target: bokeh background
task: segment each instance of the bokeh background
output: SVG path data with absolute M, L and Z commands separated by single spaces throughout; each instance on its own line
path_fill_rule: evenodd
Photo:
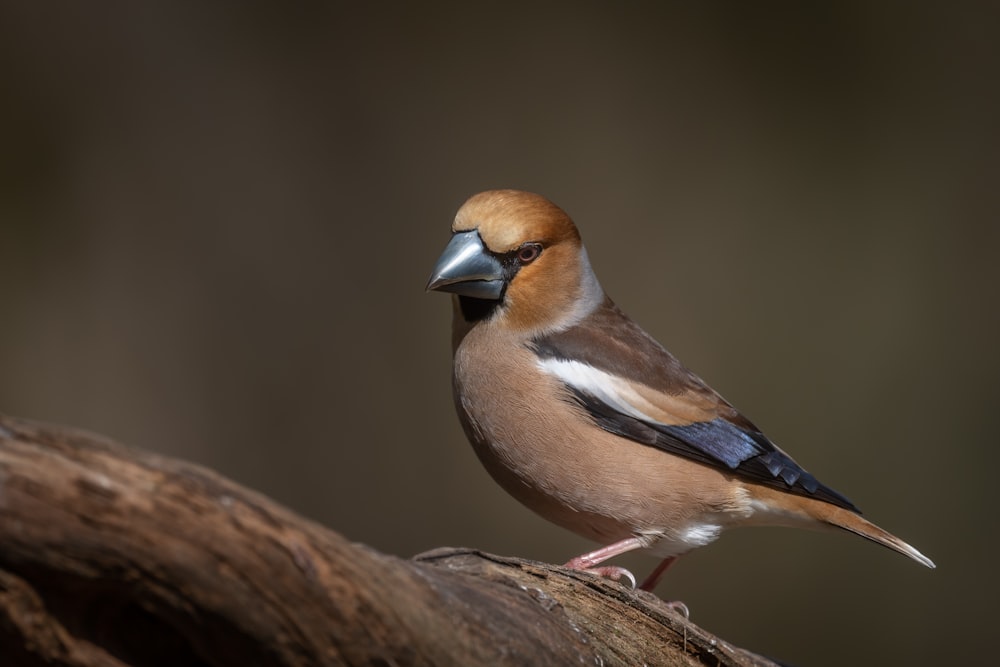
M 603 284 L 620 305 L 825 481 L 938 562 L 935 572 L 850 536 L 781 530 L 738 531 L 680 561 L 658 592 L 689 604 L 695 621 L 740 645 L 799 664 L 957 664 L 981 654 L 999 622 L 996 576 L 1000 246 L 1000 11 L 994 3 L 406 3 L 41 3 L 25 1 L 0 4 L 0 409 L 13 415 L 88 428 L 128 444 L 204 463 L 357 540 L 402 557 L 449 544 L 562 563 L 591 545 L 531 515 L 493 485 L 465 442 L 450 405 L 449 299 L 422 291 L 457 206 L 479 189 L 515 187 L 544 193 L 577 219 Z M 644 573 L 655 561 L 636 555 L 621 562 Z

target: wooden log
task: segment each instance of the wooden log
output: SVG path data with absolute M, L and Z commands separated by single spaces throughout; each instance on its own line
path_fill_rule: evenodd
M 571 665 L 773 665 L 767 660 L 735 647 L 699 628 L 658 598 L 584 573 L 515 558 L 503 558 L 467 549 L 441 549 L 407 561 L 352 542 L 200 466 L 128 448 L 84 432 L 0 416 L 0 664 L 13 665 L 119 666 L 124 665 Z

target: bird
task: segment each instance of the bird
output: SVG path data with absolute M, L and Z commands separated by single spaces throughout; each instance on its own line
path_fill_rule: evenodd
M 726 529 L 763 525 L 845 530 L 873 541 L 934 569 L 935 564 L 915 548 L 867 520 L 847 497 L 818 481 L 749 420 L 624 313 L 604 292 L 590 263 L 577 226 L 566 212 L 541 195 L 517 190 L 492 190 L 473 195 L 459 208 L 451 228 L 452 235 L 433 270 L 426 290 L 452 294 L 452 394 L 463 431 L 489 475 L 509 494 L 542 517 L 602 546 L 568 561 L 565 567 L 637 582 L 630 571 L 605 562 L 632 550 L 644 550 L 662 560 L 638 588 L 651 592 L 677 557 L 715 541 Z

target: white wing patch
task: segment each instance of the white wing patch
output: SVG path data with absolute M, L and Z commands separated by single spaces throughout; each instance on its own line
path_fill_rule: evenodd
M 609 406 L 622 413 L 638 419 L 655 422 L 654 418 L 636 407 L 635 402 L 646 403 L 635 392 L 630 390 L 626 382 L 619 378 L 582 362 L 555 358 L 538 358 L 538 364 L 542 370 L 556 377 L 571 388 L 594 396 Z
M 629 381 L 596 368 L 583 362 L 556 358 L 538 358 L 538 365 L 544 371 L 556 377 L 571 388 L 593 396 L 622 414 L 650 423 L 671 424 L 676 423 L 676 419 L 638 393 Z

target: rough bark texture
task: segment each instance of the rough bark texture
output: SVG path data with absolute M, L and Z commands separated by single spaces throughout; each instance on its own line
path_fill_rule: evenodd
M 91 434 L 0 416 L 0 662 L 4 665 L 563 665 L 769 665 L 773 663 L 727 644 L 694 625 L 657 598 L 589 575 L 549 565 L 466 550 L 443 549 L 406 561 L 357 544 L 201 467 L 123 447 Z

